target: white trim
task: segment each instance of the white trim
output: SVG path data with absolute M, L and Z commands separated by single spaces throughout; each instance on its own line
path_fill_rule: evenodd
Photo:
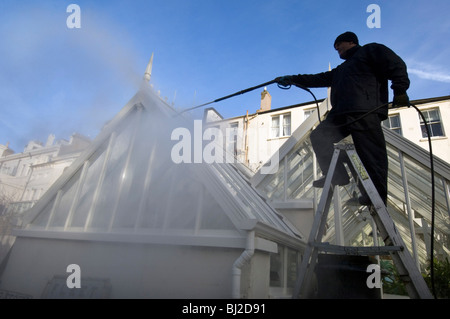
M 313 209 L 314 207 L 313 199 L 289 199 L 291 200 L 283 201 L 274 201 L 270 202 L 271 206 L 276 209 L 285 209 L 289 210 L 302 209 Z
M 29 229 L 25 230 L 17 229 L 12 231 L 15 236 L 22 237 L 49 239 L 90 241 L 107 242 L 134 243 L 163 244 L 172 245 L 205 246 L 216 247 L 239 248 L 245 248 L 245 244 L 246 238 L 239 236 L 238 232 L 214 231 L 200 232 L 196 234 L 183 234 L 183 230 L 165 231 L 163 235 L 161 232 L 155 231 L 149 232 L 147 229 L 145 233 L 122 232 L 82 232 L 50 230 L 33 230 Z M 219 232 L 223 232 L 222 236 L 220 236 Z

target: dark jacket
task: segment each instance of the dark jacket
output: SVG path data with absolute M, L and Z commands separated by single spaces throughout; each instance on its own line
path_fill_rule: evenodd
M 330 71 L 317 74 L 301 74 L 292 76 L 292 82 L 308 87 L 331 87 L 331 99 L 332 109 L 329 114 L 339 115 L 350 113 L 362 113 L 370 111 L 379 106 L 388 103 L 388 79 L 392 82 L 391 88 L 393 89 L 395 95 L 405 94 L 408 88 L 410 83 L 404 61 L 389 48 L 381 44 L 373 43 L 362 46 L 358 45 L 347 51 L 347 56 L 346 61 L 334 69 Z M 381 119 L 387 119 L 388 107 L 387 105 L 376 112 L 381 115 Z

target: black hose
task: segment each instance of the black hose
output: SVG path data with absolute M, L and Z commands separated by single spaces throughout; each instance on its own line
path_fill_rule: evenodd
M 320 111 L 318 101 L 312 91 L 308 88 L 304 86 L 297 84 L 294 85 L 310 93 L 313 97 L 315 101 L 317 110 L 318 118 L 320 124 L 321 122 Z
M 435 189 L 434 168 L 434 164 L 432 150 L 431 136 L 429 128 L 429 125 L 426 120 L 422 112 L 414 105 L 409 104 L 414 107 L 420 115 L 424 123 L 426 129 L 429 147 L 430 160 L 431 180 L 432 187 L 431 192 L 432 205 L 431 226 L 431 245 L 430 250 L 431 248 L 430 272 L 430 276 L 432 288 L 432 292 L 435 299 L 437 298 L 435 287 L 434 266 L 434 243 L 435 221 Z

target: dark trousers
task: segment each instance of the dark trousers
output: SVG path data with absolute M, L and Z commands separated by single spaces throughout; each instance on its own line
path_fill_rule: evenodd
M 357 153 L 366 169 L 382 200 L 386 203 L 387 195 L 388 162 L 387 155 L 386 144 L 381 124 L 381 120 L 377 114 L 370 114 L 354 123 L 349 123 L 363 115 L 359 113 L 357 113 L 340 116 L 329 116 L 317 126 L 310 135 L 311 143 L 317 158 L 318 163 L 324 175 L 327 174 L 334 150 L 334 144 L 351 135 Z M 343 157 L 339 157 L 334 177 L 338 178 L 347 177 L 348 175 L 343 163 Z

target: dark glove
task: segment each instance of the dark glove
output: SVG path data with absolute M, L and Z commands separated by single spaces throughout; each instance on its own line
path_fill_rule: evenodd
M 410 103 L 408 95 L 405 92 L 404 94 L 394 95 L 392 107 L 399 107 L 406 106 L 410 107 Z
M 285 86 L 284 87 L 291 85 L 292 85 L 292 76 L 280 76 L 282 77 L 278 77 L 274 80 L 281 86 Z

